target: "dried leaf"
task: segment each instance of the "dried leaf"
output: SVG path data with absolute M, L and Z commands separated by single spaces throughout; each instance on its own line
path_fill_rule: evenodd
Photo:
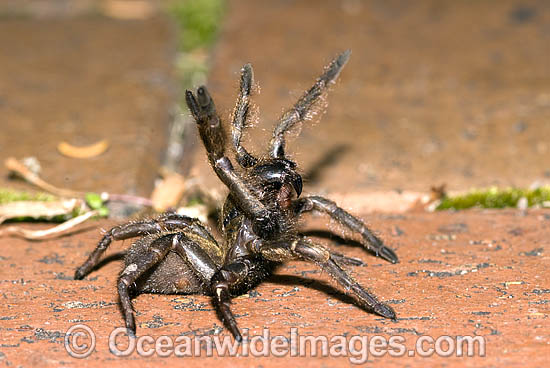
M 38 201 L 18 201 L 7 203 L 0 205 L 0 223 L 8 219 L 26 217 L 38 219 L 39 218 L 51 219 L 57 216 L 68 215 L 72 214 L 74 210 L 82 207 L 83 203 L 80 199 L 69 199 L 66 200 L 42 202 Z
M 68 157 L 84 159 L 82 158 L 89 158 L 98 156 L 103 153 L 108 149 L 109 145 L 108 140 L 103 140 L 87 146 L 82 146 L 80 147 L 74 146 L 64 141 L 58 144 L 57 148 L 60 153 Z

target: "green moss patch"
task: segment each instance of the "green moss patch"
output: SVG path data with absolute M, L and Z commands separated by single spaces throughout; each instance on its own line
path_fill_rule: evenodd
M 23 191 L 19 191 L 11 189 L 5 188 L 0 188 L 0 204 L 9 203 L 19 201 L 36 201 L 40 202 L 53 201 L 57 199 L 56 197 L 50 194 L 41 192 L 34 193 Z
M 224 12 L 225 1 L 221 0 L 181 0 L 172 2 L 170 9 L 170 13 L 176 21 L 181 31 L 179 37 L 179 42 L 181 50 L 185 52 L 189 52 L 199 48 L 205 48 L 211 45 L 217 37 L 220 21 Z
M 435 210 L 446 210 L 450 209 L 459 210 L 476 207 L 481 208 L 494 208 L 517 207 L 518 201 L 522 198 L 526 198 L 528 207 L 540 206 L 541 207 L 550 207 L 550 186 L 542 186 L 535 189 L 507 188 L 501 189 L 494 187 L 486 189 L 475 189 L 465 194 L 450 197 L 446 196 L 442 198 L 440 203 Z

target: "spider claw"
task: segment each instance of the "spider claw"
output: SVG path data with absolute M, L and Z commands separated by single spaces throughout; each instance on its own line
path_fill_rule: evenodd
M 237 329 L 236 331 L 232 331 L 232 333 L 235 339 L 238 343 L 242 343 L 243 340 L 242 335 L 241 335 L 239 330 Z
M 334 81 L 338 76 L 345 65 L 349 59 L 352 51 L 348 49 L 337 56 L 329 65 L 326 72 L 321 76 L 321 79 L 325 79 L 328 82 Z
M 394 251 L 391 249 L 385 246 L 383 246 L 383 247 L 376 251 L 376 255 L 381 257 L 386 260 L 394 264 L 398 262 L 398 258 Z
M 292 185 L 296 192 L 297 196 L 298 198 L 302 192 L 303 186 L 303 184 L 302 179 L 300 175 L 296 175 L 292 180 Z
M 394 320 L 396 319 L 396 314 L 394 310 L 389 306 L 385 304 L 380 303 L 374 306 L 374 312 L 386 318 Z
M 127 327 L 126 331 L 129 338 L 134 339 L 138 336 L 136 336 L 136 331 L 134 330 L 132 330 L 128 328 Z
M 197 102 L 192 92 L 188 90 L 186 90 L 185 95 L 186 102 L 189 109 L 193 116 L 198 123 L 199 120 L 199 107 Z
M 86 275 L 82 268 L 78 268 L 75 272 L 74 277 L 75 280 L 82 280 Z
M 205 109 L 210 104 L 211 100 L 210 94 L 208 92 L 206 87 L 204 86 L 200 86 L 197 91 L 197 98 L 201 108 Z

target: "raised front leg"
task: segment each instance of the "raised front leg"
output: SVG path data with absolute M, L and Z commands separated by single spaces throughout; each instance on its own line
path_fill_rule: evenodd
M 210 163 L 219 178 L 229 189 L 237 205 L 247 216 L 253 220 L 255 229 L 259 234 L 264 233 L 269 234 L 276 231 L 272 228 L 277 225 L 273 218 L 273 214 L 260 202 L 258 194 L 254 192 L 241 176 L 235 171 L 231 162 L 225 155 L 225 140 L 220 120 L 217 114 L 213 101 L 205 87 L 201 86 L 197 91 L 197 99 L 191 91 L 186 91 L 186 102 L 198 125 L 201 138 L 207 150 Z
M 285 158 L 285 134 L 294 126 L 300 122 L 311 118 L 315 113 L 316 108 L 323 99 L 323 95 L 327 92 L 329 85 L 334 82 L 347 62 L 351 52 L 347 50 L 336 57 L 326 68 L 323 74 L 317 79 L 315 83 L 295 104 L 295 105 L 284 113 L 279 120 L 273 134 L 270 144 L 270 153 L 272 157 Z
M 232 139 L 236 154 L 236 159 L 240 166 L 244 168 L 247 168 L 255 165 L 258 160 L 249 153 L 241 144 L 242 133 L 246 125 L 249 115 L 249 111 L 250 105 L 249 101 L 253 82 L 253 72 L 251 64 L 245 64 L 241 70 L 240 91 L 233 114 L 232 125 Z
M 360 234 L 363 240 L 362 244 L 369 250 L 373 252 L 377 255 L 393 263 L 398 262 L 398 258 L 394 251 L 383 244 L 382 240 L 377 237 L 361 220 L 355 217 L 336 205 L 334 202 L 322 197 L 316 196 L 312 196 L 299 199 L 294 202 L 295 210 L 297 214 L 315 210 L 322 212 L 327 214 L 337 221 L 351 230 Z
M 225 137 L 222 128 L 220 119 L 218 115 L 213 101 L 205 87 L 202 86 L 197 89 L 197 99 L 190 90 L 186 90 L 186 102 L 198 126 L 199 133 L 207 151 L 210 163 L 214 167 L 216 161 L 224 156 L 225 152 Z

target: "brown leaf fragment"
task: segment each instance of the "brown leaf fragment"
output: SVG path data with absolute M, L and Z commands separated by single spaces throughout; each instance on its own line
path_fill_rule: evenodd
M 185 179 L 184 177 L 177 173 L 166 170 L 160 170 L 164 180 L 157 184 L 151 196 L 151 199 L 153 203 L 153 208 L 157 211 L 161 212 L 166 210 L 169 208 L 177 206 L 179 201 L 184 193 L 186 188 Z
M 93 144 L 85 146 L 74 146 L 64 141 L 58 144 L 57 148 L 60 153 L 65 156 L 69 157 L 82 159 L 86 158 L 90 158 L 98 156 L 105 152 L 109 148 L 109 141 L 104 139 Z

